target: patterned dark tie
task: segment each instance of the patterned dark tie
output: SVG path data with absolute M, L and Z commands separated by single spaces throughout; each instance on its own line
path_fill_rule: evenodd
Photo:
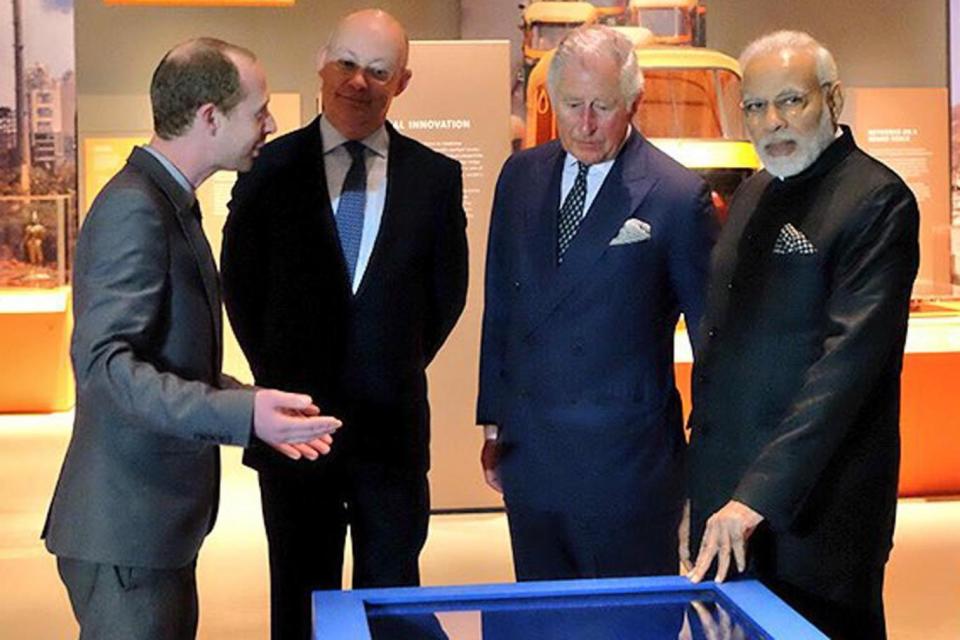
M 578 161 L 578 172 L 573 186 L 567 195 L 559 211 L 558 218 L 558 235 L 557 258 L 558 264 L 562 263 L 564 254 L 575 236 L 582 221 L 587 191 L 587 174 L 590 167 Z
M 359 141 L 347 141 L 343 146 L 351 156 L 352 162 L 344 181 L 335 216 L 339 239 L 347 267 L 350 284 L 352 285 L 357 262 L 363 229 L 367 178 L 365 162 L 365 146 Z

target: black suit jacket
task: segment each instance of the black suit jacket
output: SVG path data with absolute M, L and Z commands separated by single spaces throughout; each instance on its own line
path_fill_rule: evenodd
M 343 419 L 333 454 L 319 463 L 325 466 L 350 455 L 395 462 L 402 465 L 428 467 L 429 416 L 425 370 L 452 329 L 464 306 L 467 281 L 467 250 L 460 164 L 389 128 L 387 192 L 382 221 L 370 260 L 356 296 L 351 291 L 326 184 L 319 120 L 269 143 L 252 170 L 237 179 L 225 228 L 221 263 L 226 309 L 258 384 L 309 393 L 324 412 Z M 248 450 L 244 462 L 260 470 L 293 462 L 263 446 Z
M 215 264 L 197 216 L 191 209 L 193 199 L 149 152 L 135 148 L 124 168 L 99 193 L 84 223 L 77 242 L 73 284 L 75 320 L 71 349 L 77 388 L 76 422 L 44 530 L 48 549 L 60 556 L 115 565 L 161 568 L 182 567 L 195 559 L 202 540 L 214 523 L 219 489 L 219 458 L 216 443 L 246 445 L 251 433 L 254 392 L 221 374 L 221 310 Z
M 764 171 L 742 185 L 714 252 L 702 337 L 703 345 L 694 373 L 694 401 L 690 455 L 693 542 L 699 541 L 704 520 L 732 498 L 747 504 L 767 519 L 750 543 L 754 565 L 761 576 L 779 579 L 831 599 L 857 600 L 856 577 L 880 571 L 891 547 L 898 481 L 900 377 L 911 287 L 918 268 L 918 209 L 912 193 L 893 172 L 857 148 L 848 128 L 804 173 L 781 182 Z M 790 222 L 815 247 L 815 253 L 773 251 L 779 233 Z

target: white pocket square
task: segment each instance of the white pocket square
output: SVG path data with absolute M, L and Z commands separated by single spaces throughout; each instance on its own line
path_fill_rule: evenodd
M 817 253 L 817 249 L 803 233 L 790 223 L 786 223 L 780 230 L 773 249 L 773 253 L 779 255 L 813 255 Z
M 629 218 L 625 222 L 614 239 L 612 239 L 608 246 L 614 246 L 642 242 L 650 239 L 651 235 L 651 226 L 647 222 L 634 218 Z

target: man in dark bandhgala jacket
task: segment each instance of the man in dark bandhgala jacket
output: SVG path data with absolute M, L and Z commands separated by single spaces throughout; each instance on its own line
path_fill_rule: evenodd
M 882 592 L 884 568 L 892 544 L 898 480 L 900 378 L 911 288 L 918 266 L 918 209 L 914 196 L 895 172 L 859 150 L 848 127 L 836 125 L 843 101 L 835 63 L 830 53 L 806 33 L 777 32 L 752 43 L 740 57 L 744 74 L 742 106 L 747 126 L 766 169 L 744 183 L 731 204 L 730 216 L 715 249 L 702 329 L 703 347 L 695 367 L 690 464 L 690 539 L 699 550 L 691 579 L 702 580 L 716 557 L 718 581 L 735 568 L 757 576 L 832 638 L 884 638 Z M 681 529 L 681 557 L 687 544 Z

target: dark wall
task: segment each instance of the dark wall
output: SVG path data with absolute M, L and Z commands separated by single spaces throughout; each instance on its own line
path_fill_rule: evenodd
M 315 112 L 314 98 L 316 90 L 315 53 L 325 41 L 339 16 L 353 10 L 367 7 L 375 3 L 344 0 L 299 0 L 290 8 L 210 8 L 188 7 L 108 6 L 101 0 L 75 0 L 78 94 L 82 96 L 147 94 L 152 70 L 164 53 L 176 43 L 200 35 L 214 36 L 252 49 L 264 62 L 272 92 L 299 92 L 303 98 L 302 111 L 305 120 Z M 405 24 L 412 39 L 456 39 L 460 33 L 460 2 L 456 0 L 383 0 L 375 4 L 389 11 Z
M 708 46 L 737 56 L 744 46 L 762 33 L 784 28 L 805 30 L 822 42 L 836 56 L 842 80 L 848 85 L 861 87 L 902 86 L 944 87 L 947 83 L 947 0 L 706 0 Z
M 708 45 L 736 57 L 747 43 L 766 32 L 784 28 L 807 30 L 835 53 L 844 82 L 851 86 L 947 86 L 947 0 L 700 0 L 707 8 Z M 519 32 L 516 27 L 520 22 L 519 0 L 461 0 L 464 37 L 512 37 L 519 42 Z

